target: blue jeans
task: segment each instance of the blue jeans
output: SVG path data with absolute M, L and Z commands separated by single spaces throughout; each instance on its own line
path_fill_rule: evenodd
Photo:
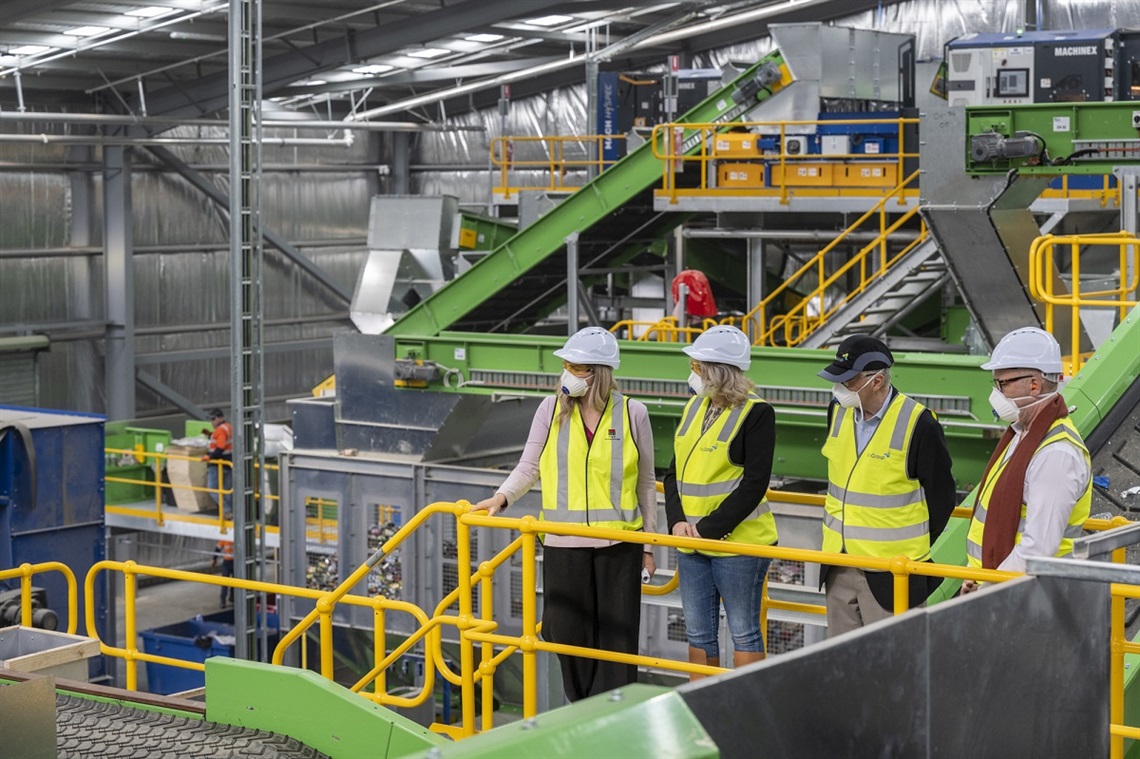
M 743 556 L 711 557 L 703 554 L 677 552 L 682 604 L 685 618 L 687 640 L 690 647 L 703 650 L 709 658 L 719 658 L 719 620 L 720 601 L 723 600 L 729 630 L 733 640 L 734 650 L 742 652 L 763 652 L 764 648 L 759 619 L 763 584 L 771 559 Z
M 232 488 L 232 467 L 224 465 L 220 466 L 213 460 L 207 462 L 206 487 L 211 490 L 217 490 L 219 486 L 218 479 L 218 472 L 220 468 L 223 472 L 222 478 L 223 480 L 222 488 L 228 490 Z M 232 514 L 232 492 L 222 495 L 225 513 Z M 216 493 L 211 493 L 211 498 L 217 503 Z

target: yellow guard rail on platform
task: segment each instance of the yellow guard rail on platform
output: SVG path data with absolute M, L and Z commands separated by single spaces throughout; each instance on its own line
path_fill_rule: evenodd
M 994 582 L 1019 576 L 1008 572 L 909 561 L 903 557 L 875 559 L 811 550 L 752 545 L 543 522 L 533 517 L 509 518 L 471 511 L 468 502 L 431 504 L 420 511 L 333 592 L 112 561 L 98 562 L 85 579 L 86 622 L 88 635 L 96 638 L 94 595 L 101 571 L 121 571 L 124 575 L 124 647 L 117 647 L 100 640 L 102 653 L 126 660 L 127 689 L 137 689 L 137 662 L 150 662 L 202 671 L 204 664 L 139 652 L 137 645 L 137 579 L 140 575 L 238 588 L 259 593 L 278 593 L 315 601 L 314 610 L 283 636 L 271 659 L 281 665 L 288 647 L 300 639 L 315 622 L 319 628 L 320 672 L 324 677 L 333 678 L 333 612 L 338 602 L 374 610 L 374 666 L 351 689 L 381 705 L 415 706 L 432 697 L 436 672 L 462 689 L 461 725 L 434 724 L 431 729 L 458 738 L 475 734 L 475 686 L 483 688 L 483 730 L 492 728 L 492 680 L 496 669 L 506 658 L 521 651 L 525 717 L 537 714 L 537 653 L 541 651 L 607 660 L 690 673 L 717 674 L 723 669 L 670 660 L 555 644 L 540 639 L 537 609 L 536 542 L 540 534 L 574 535 L 653 545 L 729 551 L 743 555 L 867 568 L 894 574 L 895 614 L 906 612 L 908 578 L 910 574 Z M 456 589 L 439 603 L 431 615 L 411 603 L 379 597 L 371 598 L 349 595 L 347 591 L 366 576 L 369 570 L 436 514 L 456 519 L 458 583 Z M 1123 597 L 1140 597 L 1140 587 L 1113 585 L 1112 712 L 1114 741 L 1140 736 L 1140 730 L 1123 725 L 1123 654 L 1140 652 L 1140 646 L 1124 641 Z M 493 574 L 518 552 L 522 559 L 522 632 L 517 637 L 500 634 L 492 615 Z M 384 670 L 422 641 L 427 662 L 422 690 L 409 698 L 386 693 Z M 493 558 L 472 569 L 472 527 L 517 530 L 516 538 Z M 419 626 L 402 644 L 387 652 L 385 617 L 389 611 L 410 614 Z M 453 672 L 444 660 L 441 631 L 444 624 L 457 628 L 460 644 L 460 672 Z M 772 492 L 774 498 L 805 504 L 822 504 L 822 496 Z M 62 565 L 48 564 L 9 570 L 0 577 L 29 576 L 31 571 L 66 570 Z M 1113 520 L 1088 520 L 1086 529 L 1105 529 L 1130 522 L 1120 517 Z M 780 605 L 766 598 L 769 607 L 810 610 L 810 604 Z M 649 594 L 665 594 L 676 581 L 675 577 L 668 585 L 645 588 Z M 481 613 L 475 613 L 474 594 L 477 587 L 482 595 Z M 953 516 L 969 518 L 970 509 L 959 507 Z M 444 613 L 453 605 L 458 605 L 458 614 Z M 30 593 L 30 582 L 25 582 L 25 596 Z M 1123 550 L 1113 557 L 1123 561 Z
M 608 141 L 625 141 L 625 135 L 565 135 L 561 136 L 507 136 L 494 138 L 491 144 L 490 161 L 498 180 L 492 191 L 507 200 L 523 191 L 574 191 L 580 189 L 586 181 L 582 173 L 592 168 L 600 172 L 616 160 L 603 158 L 603 146 Z M 546 184 L 524 185 L 511 185 L 511 173 L 522 170 L 545 172 L 547 176 Z M 570 175 L 576 183 L 565 182 Z M 591 151 L 597 158 L 590 158 Z
M 1055 312 L 1058 307 L 1070 308 L 1069 360 L 1064 372 L 1065 376 L 1074 376 L 1081 368 L 1086 357 L 1081 350 L 1080 308 L 1104 308 L 1119 309 L 1118 319 L 1123 321 L 1130 309 L 1138 305 L 1137 289 L 1140 284 L 1140 238 L 1128 232 L 1058 236 L 1048 235 L 1036 238 L 1030 247 L 1028 281 L 1031 297 L 1045 305 L 1044 328 L 1064 344 L 1064 336 L 1055 334 Z M 1083 291 L 1081 285 L 1082 255 L 1092 247 L 1103 248 L 1117 247 L 1118 267 L 1116 273 L 1105 278 L 1116 277 L 1119 284 L 1115 287 L 1101 290 Z M 1066 257 L 1070 264 L 1071 290 L 1068 294 L 1055 292 L 1058 279 L 1055 272 L 1064 270 L 1057 265 L 1063 264 Z
M 20 626 L 33 627 L 32 598 L 32 577 L 37 574 L 56 571 L 64 575 L 68 588 L 68 624 L 66 632 L 73 635 L 76 631 L 78 622 L 77 606 L 78 596 L 76 579 L 71 569 L 60 562 L 44 562 L 34 564 L 24 563 L 17 567 L 0 571 L 0 581 L 19 577 L 21 584 L 21 611 Z

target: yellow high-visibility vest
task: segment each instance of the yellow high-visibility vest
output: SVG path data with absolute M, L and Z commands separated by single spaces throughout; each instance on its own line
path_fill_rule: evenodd
M 677 466 L 677 487 L 687 521 L 694 525 L 703 517 L 713 513 L 727 496 L 734 491 L 743 478 L 743 467 L 734 464 L 729 457 L 730 446 L 753 406 L 764 401 L 753 394 L 742 404 L 724 412 L 702 433 L 702 422 L 710 403 L 708 398 L 694 397 L 688 402 L 675 436 L 674 449 Z M 760 545 L 771 545 L 777 542 L 776 524 L 765 495 L 750 514 L 724 540 Z M 722 552 L 700 551 L 709 556 L 730 556 L 735 554 Z M 677 549 L 686 552 L 691 549 Z
M 881 558 L 891 558 L 901 555 L 916 561 L 928 559 L 930 552 L 929 514 L 924 492 L 919 482 L 907 474 L 907 453 L 918 418 L 925 409 L 922 405 L 901 393 L 895 393 L 877 428 L 861 454 L 857 452 L 853 410 L 837 406 L 821 453 L 827 458 L 829 483 L 825 506 L 822 550 Z
M 559 419 L 558 406 L 555 402 L 548 437 L 539 461 L 542 495 L 540 519 L 609 528 L 636 530 L 642 528 L 642 517 L 638 505 L 637 487 L 639 471 L 639 453 L 631 432 L 628 398 L 615 391 L 610 398 L 595 431 L 592 443 L 587 442 L 584 423 L 578 406 L 574 405 L 564 425 Z
M 1012 458 L 1011 454 L 993 468 L 978 495 L 978 503 L 973 516 L 967 538 L 967 557 L 969 566 L 982 567 L 982 545 L 988 505 L 997 481 Z M 1072 553 L 1073 540 L 1082 536 L 1084 522 L 1090 517 L 1092 485 L 1091 478 L 1081 496 L 1074 505 L 1060 544 L 1054 556 L 1059 557 Z M 1067 440 L 1080 449 L 1091 472 L 1091 458 L 1079 433 L 1068 418 L 1064 417 L 1054 421 L 1035 451 L 1034 455 L 1047 445 L 1062 440 Z M 1026 520 L 1026 505 L 1023 501 L 1021 505 L 1021 516 L 1014 542 L 1015 546 L 1021 542 Z

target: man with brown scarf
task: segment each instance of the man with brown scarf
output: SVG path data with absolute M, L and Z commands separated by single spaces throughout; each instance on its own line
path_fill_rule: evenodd
M 1031 327 L 1013 330 L 1000 341 L 983 369 L 992 371 L 995 388 L 989 397 L 996 417 L 1010 423 L 988 463 L 980 485 L 967 541 L 967 556 L 970 566 L 1024 572 L 1027 556 L 1063 556 L 1072 552 L 1072 540 L 1081 536 L 1083 522 L 1089 517 L 1091 502 L 1091 459 L 1083 440 L 1070 419 L 1065 401 L 1057 390 L 1062 371 L 1060 346 L 1050 333 Z M 973 580 L 962 583 L 964 594 L 978 589 Z

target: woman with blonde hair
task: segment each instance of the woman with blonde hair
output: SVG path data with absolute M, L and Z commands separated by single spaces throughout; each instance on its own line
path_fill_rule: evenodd
M 701 334 L 684 352 L 690 357 L 689 385 L 694 397 L 687 403 L 674 439 L 674 457 L 663 479 L 669 528 L 672 535 L 769 546 L 777 542 L 776 524 L 766 499 L 775 447 L 775 422 L 773 408 L 754 393 L 754 384 L 744 373 L 751 365 L 750 342 L 736 327 L 717 326 Z M 690 662 L 719 667 L 720 657 L 718 633 L 722 598 L 732 640 L 736 667 L 764 659 L 764 643 L 759 621 L 762 589 L 770 559 L 706 550 L 678 549 L 678 569 Z
M 576 332 L 555 355 L 564 361 L 558 392 L 544 399 L 536 411 L 520 462 L 495 494 L 474 506 L 494 515 L 520 498 L 540 479 L 542 495 L 541 520 L 622 530 L 656 531 L 656 499 L 652 433 L 646 406 L 619 393 L 613 374 L 620 364 L 618 343 L 611 333 L 596 326 Z M 542 638 L 555 643 L 634 654 L 638 651 L 640 611 L 640 582 L 643 570 L 652 575 L 656 568 L 650 546 L 595 538 L 548 535 L 544 538 Z M 637 681 L 637 668 L 632 665 L 559 655 L 565 693 L 571 702 Z

